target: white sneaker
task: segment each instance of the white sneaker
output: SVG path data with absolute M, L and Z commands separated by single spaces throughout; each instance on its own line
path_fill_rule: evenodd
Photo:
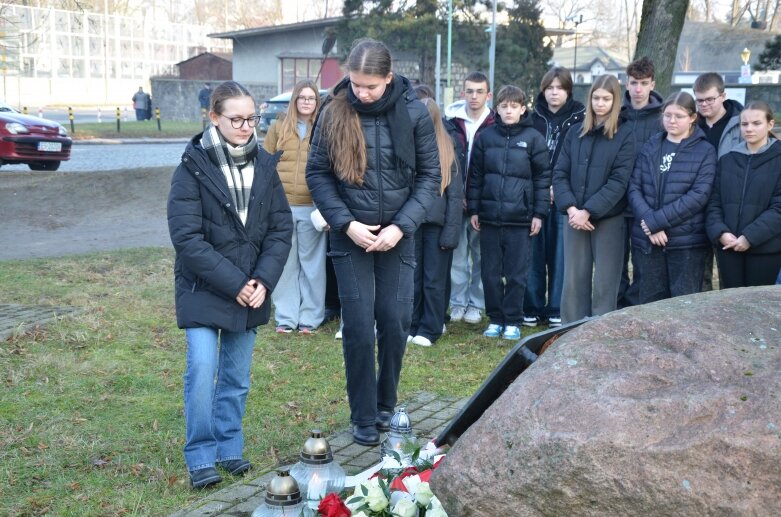
M 447 329 L 446 325 L 444 324 L 443 323 L 442 334 L 445 334 Z
M 473 324 L 479 324 L 482 319 L 481 311 L 474 307 L 469 307 L 465 312 L 463 319 L 466 323 Z
M 341 340 L 342 338 L 342 330 L 338 330 L 335 334 L 335 339 L 337 340 Z
M 524 316 L 523 318 L 522 325 L 528 327 L 532 328 L 537 327 L 538 323 L 538 318 L 535 316 Z
M 409 335 L 408 334 L 406 341 L 407 345 L 408 344 L 414 340 L 413 336 Z
M 450 321 L 455 322 L 462 321 L 466 312 L 466 308 L 458 306 L 451 307 L 450 316 Z
M 416 335 L 415 337 L 411 339 L 412 343 L 420 346 L 429 347 L 432 345 L 431 341 L 427 338 L 423 337 L 425 336 Z
M 521 336 L 521 332 L 518 326 L 507 325 L 504 329 L 503 333 L 502 338 L 506 340 L 519 340 Z

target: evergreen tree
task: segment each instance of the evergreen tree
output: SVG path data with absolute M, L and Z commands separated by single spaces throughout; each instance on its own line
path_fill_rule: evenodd
M 508 10 L 509 20 L 508 26 L 499 28 L 497 32 L 497 42 L 495 72 L 495 90 L 505 84 L 513 84 L 523 89 L 531 99 L 534 95 L 538 89 L 540 80 L 549 67 L 548 62 L 552 59 L 553 53 L 551 48 L 543 44 L 545 30 L 540 19 L 541 11 L 535 0 L 516 0 L 515 6 Z
M 781 70 L 781 34 L 774 36 L 774 38 L 766 42 L 765 47 L 759 57 L 759 61 L 754 68 L 761 71 L 774 70 Z

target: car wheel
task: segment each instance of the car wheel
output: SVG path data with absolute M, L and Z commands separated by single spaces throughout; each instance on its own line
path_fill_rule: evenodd
M 58 170 L 61 162 L 59 161 L 48 161 L 46 162 L 36 162 L 28 164 L 29 168 L 34 171 L 54 171 Z

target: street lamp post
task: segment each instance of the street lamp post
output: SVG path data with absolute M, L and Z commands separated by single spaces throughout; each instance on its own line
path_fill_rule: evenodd
M 494 91 L 495 56 L 496 52 L 496 26 L 497 0 L 493 0 L 492 5 L 492 15 L 491 34 L 489 56 L 489 81 L 490 91 Z
M 581 13 L 578 20 L 574 21 L 575 29 L 575 39 L 574 56 L 573 71 L 572 71 L 575 76 L 575 82 L 578 83 L 577 76 L 577 60 L 578 38 L 578 27 L 583 21 L 583 17 Z
M 746 47 L 743 50 L 740 55 L 744 65 L 741 66 L 741 75 L 740 73 L 739 83 L 752 83 L 751 74 L 751 68 L 749 64 L 749 60 L 751 55 L 751 50 Z

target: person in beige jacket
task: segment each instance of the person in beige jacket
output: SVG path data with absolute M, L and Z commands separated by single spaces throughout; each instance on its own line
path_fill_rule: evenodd
M 280 333 L 291 333 L 295 329 L 304 334 L 312 333 L 324 320 L 326 235 L 315 228 L 310 217 L 315 208 L 305 178 L 305 174 L 313 122 L 320 105 L 320 98 L 316 84 L 310 80 L 301 80 L 294 87 L 287 113 L 284 117 L 274 121 L 269 129 L 264 142 L 265 149 L 271 153 L 282 152 L 277 169 L 292 211 L 293 225 L 292 247 L 282 274 L 272 298 L 275 307 L 276 331 Z

